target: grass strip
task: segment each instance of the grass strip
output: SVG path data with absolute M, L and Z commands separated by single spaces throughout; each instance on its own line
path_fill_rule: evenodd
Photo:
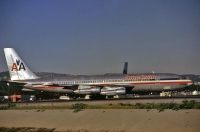
M 125 103 L 111 104 L 113 103 L 107 104 L 92 104 L 76 103 L 71 105 L 67 104 L 57 105 L 56 104 L 52 105 L 44 105 L 46 106 L 38 105 L 25 105 L 21 106 L 14 103 L 9 103 L 8 105 L 0 106 L 0 110 L 27 110 L 38 109 L 42 110 L 55 109 L 71 109 L 75 112 L 77 112 L 81 111 L 85 109 L 156 109 L 160 111 L 162 111 L 166 109 L 176 110 L 185 109 L 200 109 L 200 102 L 197 102 L 193 100 L 189 101 L 185 100 L 186 101 L 182 101 L 182 103 L 172 103 L 174 102 L 168 103 L 137 103 L 133 104 Z

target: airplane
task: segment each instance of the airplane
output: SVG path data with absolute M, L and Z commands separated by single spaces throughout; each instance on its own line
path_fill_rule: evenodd
M 4 48 L 5 57 L 7 62 L 7 65 L 9 70 L 10 78 L 9 83 L 15 83 L 20 85 L 24 87 L 24 90 L 36 90 L 53 92 L 57 92 L 69 94 L 73 93 L 74 94 L 83 94 L 88 95 L 92 94 L 109 95 L 119 95 L 124 94 L 131 93 L 135 91 L 156 91 L 175 90 L 183 88 L 187 86 L 192 85 L 192 81 L 181 76 L 176 74 L 164 73 L 151 73 L 131 74 L 127 74 L 128 63 L 124 63 L 124 69 L 122 74 L 115 74 L 93 75 L 77 75 L 69 76 L 41 77 L 32 72 L 29 68 L 19 56 L 13 48 Z

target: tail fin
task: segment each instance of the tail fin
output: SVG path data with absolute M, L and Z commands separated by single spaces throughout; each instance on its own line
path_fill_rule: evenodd
M 128 62 L 125 62 L 124 65 L 123 74 L 127 74 L 128 70 Z
M 7 63 L 8 68 L 10 75 L 11 80 L 23 80 L 34 79 L 38 78 L 27 66 L 23 61 L 18 55 L 13 48 L 4 48 L 4 52 Z

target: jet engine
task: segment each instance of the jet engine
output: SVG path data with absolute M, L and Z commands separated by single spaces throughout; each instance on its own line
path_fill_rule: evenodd
M 93 94 L 100 93 L 100 88 L 98 87 L 91 87 L 89 86 L 85 87 L 81 86 L 80 88 L 79 86 L 77 90 L 74 90 L 74 93 L 79 94 Z
M 103 95 L 119 95 L 127 93 L 126 92 L 126 88 L 124 87 L 104 87 L 103 89 L 102 87 L 100 94 Z

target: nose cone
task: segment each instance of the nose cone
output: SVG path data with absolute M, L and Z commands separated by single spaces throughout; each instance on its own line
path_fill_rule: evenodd
M 193 83 L 193 81 L 192 80 L 188 80 L 187 85 L 188 86 L 192 85 Z

